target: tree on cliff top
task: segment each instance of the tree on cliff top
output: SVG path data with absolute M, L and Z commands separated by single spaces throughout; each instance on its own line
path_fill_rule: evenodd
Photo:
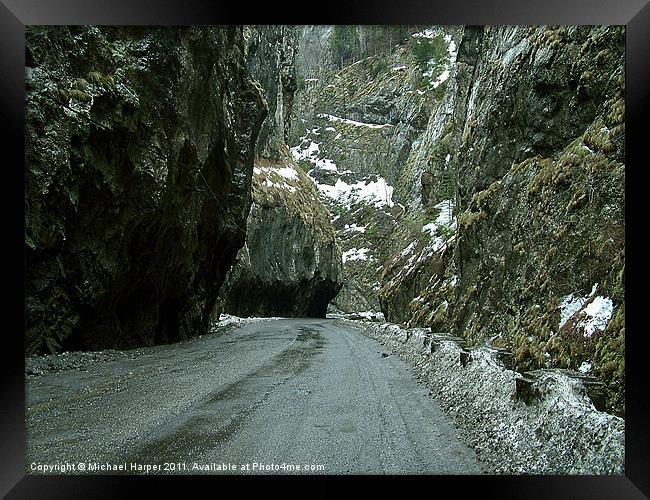
M 371 56 L 386 55 L 390 54 L 397 45 L 406 41 L 417 28 L 405 25 L 387 26 L 340 26 L 334 26 L 330 40 L 330 50 L 332 58 L 340 69 L 351 63 Z
M 355 52 L 356 40 L 356 26 L 337 26 L 334 27 L 331 39 L 331 46 L 332 58 L 337 64 L 339 69 L 343 68 L 345 64 L 351 61 Z

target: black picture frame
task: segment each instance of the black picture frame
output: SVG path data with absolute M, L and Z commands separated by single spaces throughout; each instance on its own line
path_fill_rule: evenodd
M 644 185 L 642 178 L 646 160 L 644 135 L 650 90 L 650 3 L 646 0 L 502 0 L 390 1 L 322 2 L 293 7 L 276 3 L 231 3 L 219 1 L 182 0 L 0 0 L 0 74 L 2 119 L 7 147 L 4 155 L 4 250 L 10 249 L 4 261 L 6 295 L 3 343 L 0 421 L 0 496 L 11 498 L 111 498 L 127 495 L 142 487 L 187 494 L 187 477 L 74 476 L 38 476 L 25 474 L 24 345 L 24 132 L 24 26 L 38 24 L 204 25 L 209 24 L 442 24 L 502 25 L 507 24 L 617 24 L 626 26 L 626 164 L 633 167 L 626 169 L 626 325 L 626 455 L 624 476 L 462 476 L 393 477 L 392 481 L 405 488 L 416 479 L 432 496 L 450 486 L 455 496 L 471 492 L 484 498 L 590 498 L 646 498 L 650 497 L 648 403 L 646 381 L 643 318 L 644 283 L 643 238 L 647 224 L 644 220 Z M 291 490 L 306 492 L 325 492 L 321 484 L 316 491 L 309 477 L 262 478 L 263 483 L 292 482 Z M 220 488 L 212 482 L 236 481 L 239 488 L 250 485 L 251 478 L 197 477 L 193 481 Z M 319 482 L 328 486 L 353 477 L 323 477 Z M 373 477 L 373 485 L 383 489 L 386 481 Z

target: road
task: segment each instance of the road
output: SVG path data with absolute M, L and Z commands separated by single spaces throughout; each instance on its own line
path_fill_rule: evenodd
M 481 468 L 472 449 L 462 443 L 457 432 L 425 388 L 417 383 L 409 367 L 396 356 L 383 352 L 383 346 L 331 319 L 285 319 L 246 324 L 221 335 L 210 335 L 176 344 L 143 349 L 137 357 L 98 362 L 87 369 L 46 374 L 28 381 L 26 393 L 27 435 L 26 470 L 31 472 L 38 466 L 73 463 L 77 474 L 79 462 L 85 465 L 84 472 L 103 473 L 305 473 L 328 474 L 481 474 Z M 118 470 L 92 470 L 93 464 L 113 467 Z

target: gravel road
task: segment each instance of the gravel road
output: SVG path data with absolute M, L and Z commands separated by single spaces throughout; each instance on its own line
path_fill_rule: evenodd
M 458 433 L 422 385 L 418 384 L 408 366 L 374 341 L 330 319 L 282 319 L 247 324 L 220 335 L 211 335 L 178 344 L 140 349 L 137 355 L 97 361 L 82 368 L 27 378 L 27 446 L 26 471 L 34 473 L 214 473 L 423 474 L 479 474 L 483 472 L 472 449 L 463 444 Z

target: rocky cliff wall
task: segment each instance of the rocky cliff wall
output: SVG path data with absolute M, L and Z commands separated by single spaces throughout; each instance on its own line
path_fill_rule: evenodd
M 333 303 L 347 313 L 380 306 L 387 320 L 454 334 L 476 345 L 487 342 L 511 350 L 519 371 L 553 367 L 566 368 L 593 375 L 608 387 L 608 410 L 623 412 L 624 360 L 624 30 L 620 27 L 508 27 L 456 27 L 442 32 L 433 28 L 414 33 L 409 41 L 396 47 L 390 56 L 366 57 L 339 70 L 329 69 L 308 80 L 296 100 L 291 137 L 294 157 L 308 171 L 333 214 L 344 257 L 344 287 Z M 449 53 L 446 64 L 421 63 L 418 43 L 443 37 Z
M 253 188 L 253 204 L 248 221 L 246 245 L 238 255 L 237 263 L 230 274 L 220 294 L 221 300 L 214 312 L 217 317 L 221 311 L 240 316 L 253 316 L 324 317 L 329 302 L 340 290 L 341 251 L 335 240 L 330 213 L 320 200 L 314 186 L 290 156 L 286 141 L 291 127 L 293 102 L 296 89 L 296 28 L 291 26 L 258 26 L 245 29 L 247 44 L 246 55 L 251 73 L 259 80 L 269 104 L 269 112 L 257 141 Z
M 438 32 L 431 30 L 415 33 L 411 40 L 397 45 L 391 53 L 374 55 L 360 60 L 341 69 L 326 69 L 305 80 L 305 88 L 298 92 L 295 107 L 296 113 L 290 134 L 293 155 L 313 180 L 334 217 L 333 221 L 343 250 L 344 268 L 343 288 L 332 304 L 336 310 L 347 312 L 379 311 L 379 294 L 384 266 L 401 242 L 393 233 L 403 227 L 405 233 L 418 235 L 426 217 L 420 210 L 423 192 L 418 182 L 426 161 L 427 148 L 422 146 L 422 137 L 428 128 L 429 118 L 443 105 L 449 67 L 455 62 L 458 31 L 454 29 Z M 435 38 L 443 45 L 438 64 L 421 64 L 415 57 L 417 44 Z M 315 28 L 300 35 L 312 42 Z M 318 33 L 327 33 L 321 26 Z
M 341 252 L 335 237 L 330 214 L 319 198 L 318 193 L 306 175 L 289 158 L 281 163 L 261 159 L 256 161 L 253 185 L 253 203 L 248 221 L 246 245 L 239 253 L 236 265 L 228 276 L 221 295 L 223 300 L 223 311 L 240 316 L 324 317 L 329 303 L 337 294 L 341 287 Z
M 443 247 L 425 259 L 430 268 L 439 262 L 437 273 L 425 272 L 427 278 L 396 280 L 397 272 L 387 272 L 380 296 L 387 317 L 415 325 L 431 326 L 434 331 L 450 331 L 476 345 L 485 342 L 512 350 L 518 371 L 549 367 L 568 368 L 595 376 L 608 387 L 607 410 L 623 412 L 624 356 L 624 32 L 622 27 L 490 27 L 466 30 L 440 113 L 433 113 L 421 142 L 430 159 L 419 182 L 424 187 L 430 185 L 428 198 L 434 200 L 444 179 L 450 181 L 456 226 Z M 402 238 L 403 249 L 412 242 Z
M 310 79 L 316 77 L 322 73 L 334 68 L 330 50 L 330 39 L 333 28 L 332 26 L 318 25 L 306 25 L 297 27 L 297 38 L 298 42 L 297 46 L 296 65 L 297 71 L 303 79 Z
M 416 139 L 426 128 L 428 119 L 441 94 L 423 85 L 422 71 L 417 65 L 408 46 L 399 46 L 390 56 L 376 56 L 365 58 L 339 70 L 331 70 L 306 81 L 304 91 L 297 93 L 295 117 L 292 123 L 290 138 L 291 145 L 307 149 L 310 143 L 316 143 L 320 146 L 319 158 L 326 158 L 332 161 L 340 171 L 350 170 L 357 173 L 377 174 L 385 178 L 391 186 L 396 186 L 404 164 Z M 398 192 L 395 197 L 402 202 L 408 197 L 408 193 Z
M 26 223 L 26 347 L 28 352 L 68 349 L 122 348 L 177 340 L 207 332 L 209 315 L 222 282 L 244 241 L 246 220 L 251 202 L 250 187 L 256 138 L 266 111 L 261 90 L 251 77 L 244 56 L 244 41 L 240 27 L 195 28 L 31 27 L 26 30 Z
M 265 94 L 269 110 L 268 114 L 262 125 L 256 144 L 256 156 L 277 161 L 280 157 L 281 152 L 286 151 L 286 144 L 291 123 L 294 94 L 297 88 L 295 62 L 297 49 L 296 26 L 251 26 L 244 29 L 244 34 L 246 41 L 246 59 L 252 75 L 260 84 Z

